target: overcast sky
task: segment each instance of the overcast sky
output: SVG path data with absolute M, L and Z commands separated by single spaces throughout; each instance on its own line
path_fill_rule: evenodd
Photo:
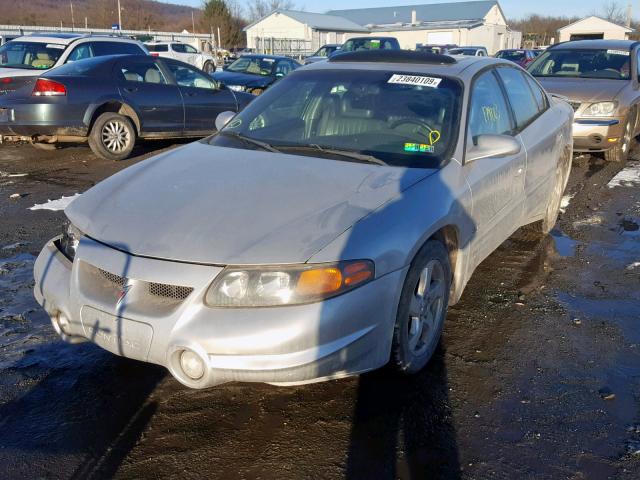
M 505 13 L 508 18 L 520 18 L 530 13 L 566 16 L 586 16 L 600 9 L 608 0 L 501 0 L 500 3 Z M 350 0 L 346 2 L 342 0 L 294 0 L 296 7 L 302 7 L 309 12 L 323 12 L 330 9 L 351 8 L 359 8 L 385 6 L 436 3 L 445 3 L 431 0 Z M 171 0 L 171 3 L 175 3 L 194 6 L 202 5 L 202 0 Z M 640 18 L 640 3 L 632 2 L 635 8 L 633 14 L 634 18 Z M 617 3 L 626 9 L 627 0 L 619 0 Z M 244 6 L 251 0 L 235 0 Z

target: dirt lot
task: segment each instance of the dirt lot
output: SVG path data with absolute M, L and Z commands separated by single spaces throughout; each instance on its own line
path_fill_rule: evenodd
M 114 164 L 98 160 L 85 148 L 70 148 L 53 152 L 38 152 L 27 146 L 0 146 L 0 478 L 201 478 L 257 478 L 268 479 L 333 478 L 497 478 L 640 479 L 640 186 L 606 186 L 622 167 L 595 157 L 576 157 L 567 194 L 572 196 L 553 236 L 535 244 L 510 239 L 479 268 L 458 305 L 450 311 L 441 348 L 427 370 L 415 378 L 396 378 L 383 371 L 349 379 L 300 387 L 278 388 L 264 385 L 230 384 L 204 391 L 187 390 L 159 368 L 116 357 L 90 344 L 68 346 L 57 339 L 46 316 L 31 297 L 33 259 L 45 241 L 59 232 L 63 213 L 27 210 L 34 204 L 81 192 L 103 178 L 149 155 L 144 150 L 133 160 Z

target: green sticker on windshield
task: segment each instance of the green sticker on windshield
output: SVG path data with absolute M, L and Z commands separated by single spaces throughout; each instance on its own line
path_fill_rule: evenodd
M 405 143 L 404 146 L 404 152 L 427 153 L 433 153 L 435 148 L 431 145 L 416 143 Z

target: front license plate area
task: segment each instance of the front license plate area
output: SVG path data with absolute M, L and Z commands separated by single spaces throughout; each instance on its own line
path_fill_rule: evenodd
M 153 334 L 153 328 L 148 324 L 112 315 L 88 306 L 84 306 L 81 311 L 81 321 L 85 336 L 99 346 L 115 354 L 129 358 L 145 361 L 147 360 Z

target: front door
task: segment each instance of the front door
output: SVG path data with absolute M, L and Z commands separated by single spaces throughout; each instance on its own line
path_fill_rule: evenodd
M 478 264 L 492 252 L 518 228 L 522 219 L 523 188 L 526 152 L 524 148 L 516 155 L 480 159 L 470 162 L 465 161 L 464 172 L 472 192 L 473 205 L 471 215 L 476 227 L 476 233 L 472 243 L 474 265 Z M 470 104 L 469 123 L 467 131 L 467 149 L 480 135 L 489 134 L 514 135 L 514 121 L 494 70 L 489 70 L 478 77 L 472 85 Z

